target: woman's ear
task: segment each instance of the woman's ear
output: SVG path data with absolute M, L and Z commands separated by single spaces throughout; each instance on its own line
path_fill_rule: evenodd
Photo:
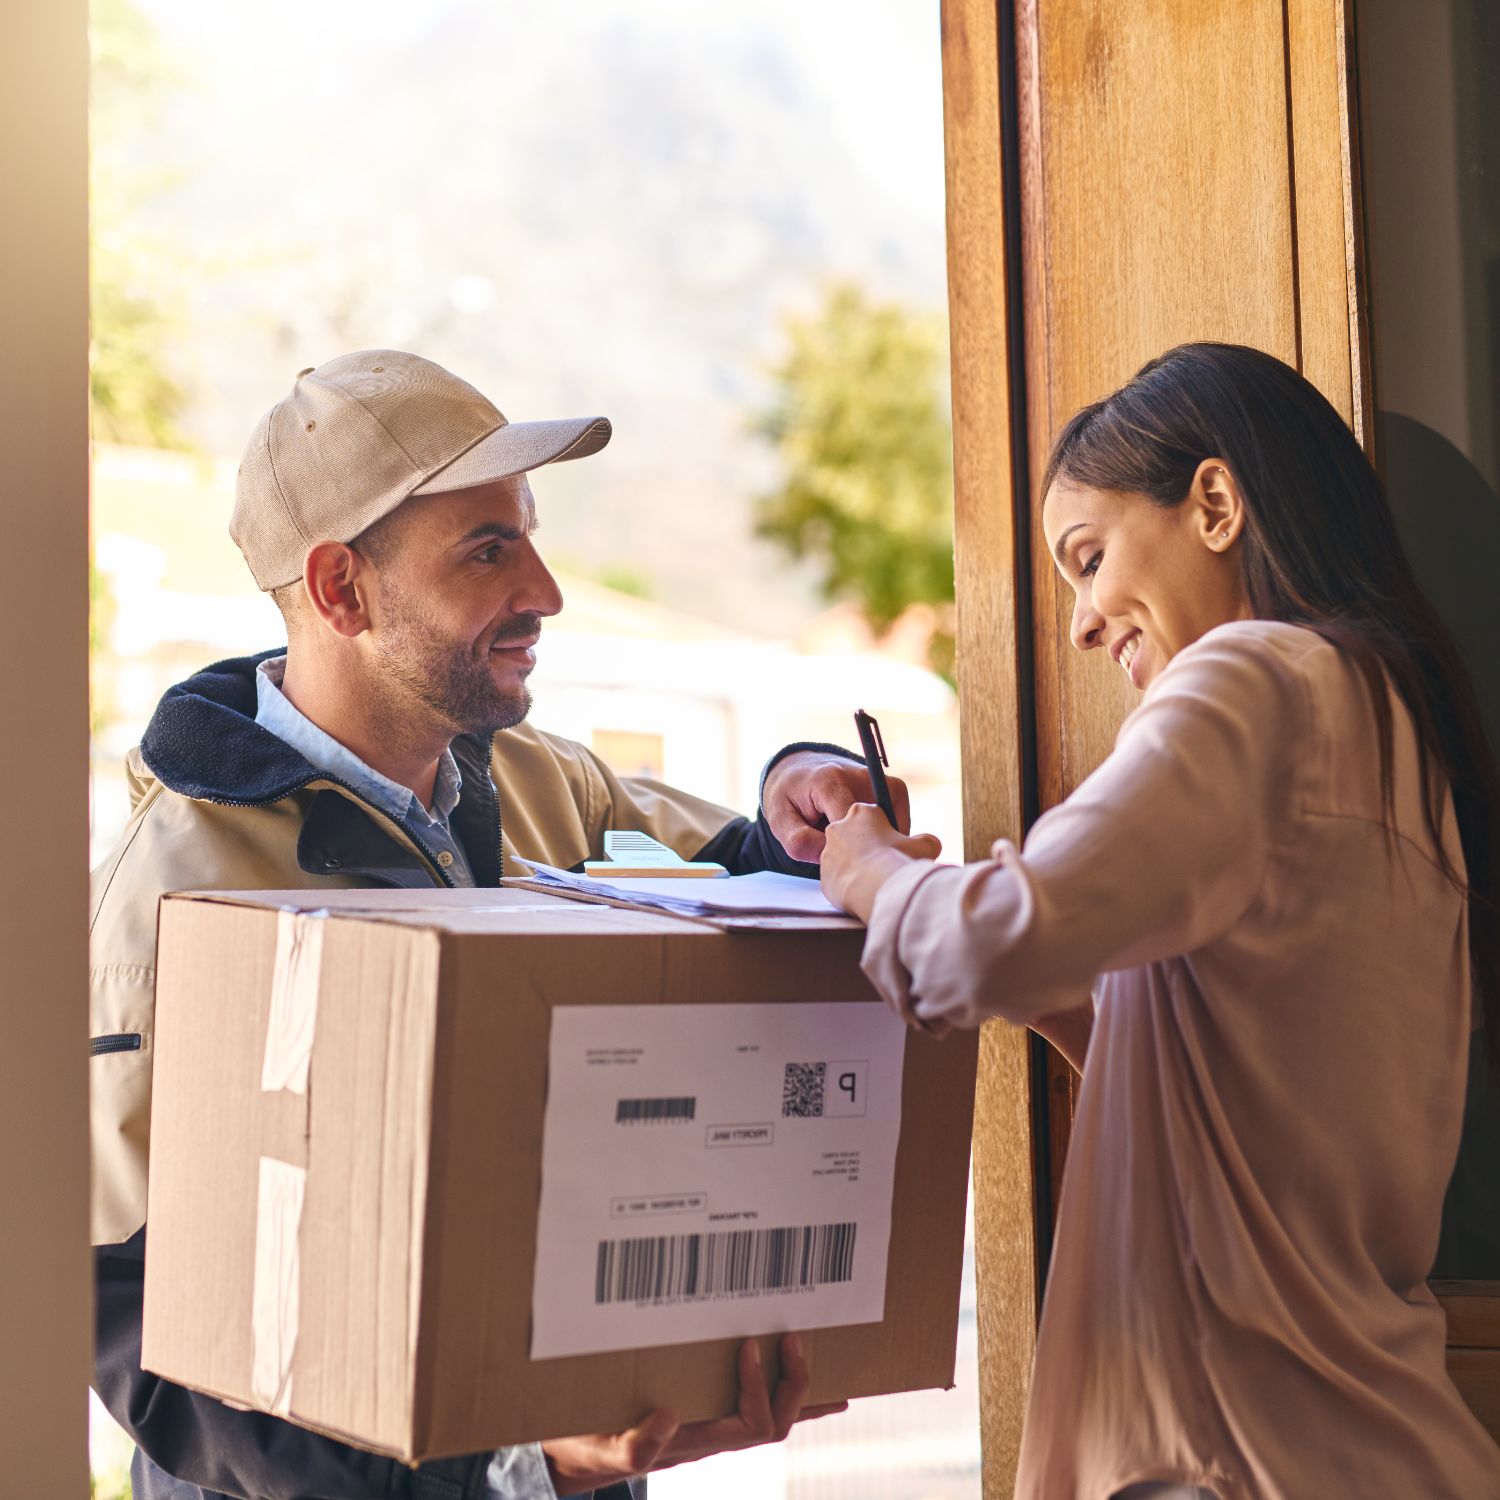
M 1239 489 L 1231 470 L 1222 458 L 1209 458 L 1200 463 L 1195 473 L 1187 500 L 1194 525 L 1202 543 L 1215 553 L 1226 553 L 1232 548 L 1243 530 L 1244 511 Z

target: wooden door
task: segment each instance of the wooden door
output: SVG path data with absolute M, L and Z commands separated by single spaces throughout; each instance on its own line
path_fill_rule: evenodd
M 1103 653 L 1075 654 L 1065 644 L 1071 599 L 1036 540 L 1039 476 L 1052 436 L 1077 407 L 1116 388 L 1148 358 L 1181 341 L 1211 337 L 1256 345 L 1299 367 L 1364 438 L 1365 371 L 1357 171 L 1349 101 L 1349 17 L 1336 0 L 945 0 L 943 33 L 955 446 L 958 631 L 967 855 L 973 859 L 1069 793 L 1107 753 L 1130 700 L 1128 686 Z M 985 1496 L 1010 1494 L 1056 1187 L 1070 1117 L 1069 1072 L 1056 1057 L 1039 1064 L 1024 1033 L 994 1022 L 984 1035 L 974 1138 Z

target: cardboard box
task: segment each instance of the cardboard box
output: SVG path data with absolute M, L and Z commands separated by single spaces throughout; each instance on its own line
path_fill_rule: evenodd
M 810 918 L 745 932 L 510 889 L 433 893 L 355 891 L 186 894 L 166 898 L 161 909 L 143 1365 L 166 1378 L 411 1461 L 550 1437 L 622 1429 L 661 1404 L 694 1421 L 733 1410 L 737 1337 L 533 1361 L 529 1349 L 550 1023 L 554 1006 L 870 1001 L 875 996 L 857 967 L 863 931 Z M 883 1320 L 807 1332 L 815 1402 L 953 1384 L 976 1048 L 972 1037 L 935 1040 L 907 1032 Z M 293 1001 L 315 995 L 315 1024 Z M 773 1374 L 775 1339 L 761 1345 Z

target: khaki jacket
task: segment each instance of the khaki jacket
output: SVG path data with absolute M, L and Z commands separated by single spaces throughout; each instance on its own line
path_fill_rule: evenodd
M 94 874 L 91 923 L 93 1244 L 125 1241 L 145 1223 L 158 902 L 165 893 L 182 890 L 342 888 L 381 885 L 443 885 L 448 879 L 401 826 L 313 767 L 253 722 L 253 697 L 245 697 L 245 668 L 253 676 L 254 658 L 235 664 L 229 704 L 191 692 L 199 677 L 168 695 L 144 741 L 127 759 L 133 813 L 121 840 Z M 740 867 L 795 866 L 756 855 L 773 842 L 761 823 L 648 779 L 615 777 L 587 748 L 524 724 L 494 736 L 487 761 L 499 803 L 491 815 L 499 857 L 476 861 L 476 883 L 493 884 L 497 875 L 519 875 L 518 854 L 565 868 L 603 855 L 603 833 L 612 828 L 641 829 L 688 857 L 700 854 Z M 462 736 L 453 746 L 465 779 L 464 800 L 490 792 L 483 786 L 483 743 Z M 276 776 L 261 775 L 266 758 L 276 761 Z M 153 735 L 166 712 L 170 732 Z

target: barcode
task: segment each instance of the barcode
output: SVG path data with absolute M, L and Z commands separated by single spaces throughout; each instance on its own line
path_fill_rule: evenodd
M 692 1121 L 696 1116 L 696 1097 L 674 1097 L 649 1099 L 621 1099 L 617 1100 L 616 1124 L 667 1121 Z
M 835 1224 L 602 1241 L 597 1248 L 595 1304 L 703 1297 L 724 1293 L 786 1290 L 847 1281 L 852 1279 L 856 1223 Z

